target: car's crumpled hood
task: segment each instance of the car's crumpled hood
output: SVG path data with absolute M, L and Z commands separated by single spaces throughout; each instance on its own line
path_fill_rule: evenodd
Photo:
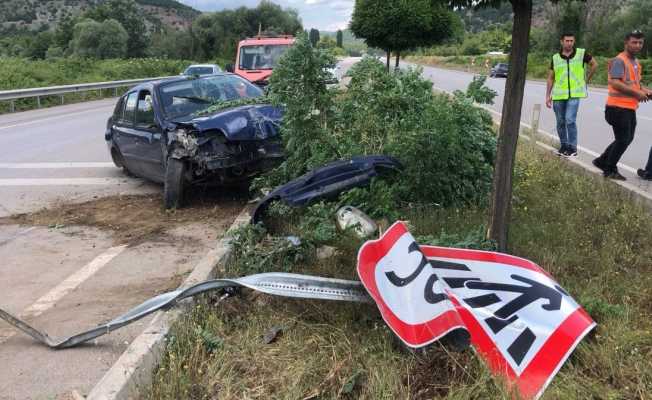
M 225 135 L 228 140 L 261 140 L 277 136 L 279 133 L 280 124 L 283 113 L 280 108 L 265 104 L 247 105 L 225 109 L 212 114 L 174 120 L 175 123 L 186 125 L 191 125 L 199 133 L 212 130 L 221 130 Z

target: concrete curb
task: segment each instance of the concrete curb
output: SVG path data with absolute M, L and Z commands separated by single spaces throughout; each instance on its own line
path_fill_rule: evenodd
M 163 355 L 166 343 L 165 339 L 171 327 L 183 314 L 183 307 L 177 307 L 168 311 L 159 311 L 144 332 L 139 335 L 91 391 L 85 399 L 90 400 L 123 400 L 137 398 L 139 388 L 145 387 L 150 384 L 153 371 L 160 361 Z M 239 214 L 222 239 L 219 240 L 215 248 L 209 251 L 198 263 L 180 287 L 187 287 L 214 277 L 216 266 L 224 263 L 231 253 L 231 248 L 229 240 L 234 230 L 250 222 L 250 217 L 246 208 Z M 184 305 L 191 304 L 191 300 Z

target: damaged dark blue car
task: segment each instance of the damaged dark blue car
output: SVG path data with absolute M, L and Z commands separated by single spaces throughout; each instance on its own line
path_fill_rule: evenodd
M 166 208 L 176 208 L 182 206 L 184 190 L 189 184 L 208 183 L 229 184 L 246 182 L 258 174 L 276 166 L 283 159 L 283 148 L 279 133 L 279 128 L 283 112 L 280 108 L 264 103 L 262 90 L 236 75 L 225 73 L 202 77 L 182 77 L 146 83 L 131 89 L 118 100 L 113 114 L 108 120 L 105 136 L 113 162 L 128 173 L 164 184 L 164 204 Z

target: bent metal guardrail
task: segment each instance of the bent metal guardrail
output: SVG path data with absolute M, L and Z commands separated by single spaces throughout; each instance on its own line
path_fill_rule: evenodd
M 61 104 L 65 103 L 63 95 L 69 93 L 83 92 L 95 90 L 114 89 L 114 95 L 117 95 L 117 89 L 121 87 L 133 86 L 141 83 L 169 78 L 171 77 L 157 77 L 155 78 L 150 78 L 126 80 L 103 82 L 77 84 L 36 88 L 21 89 L 0 91 L 0 101 L 10 101 L 10 112 L 15 112 L 15 100 L 26 98 L 37 98 L 37 107 L 41 107 L 40 99 L 42 96 L 61 95 Z

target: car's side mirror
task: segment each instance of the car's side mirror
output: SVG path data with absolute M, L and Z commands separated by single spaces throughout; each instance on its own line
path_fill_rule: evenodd
M 227 72 L 232 73 L 234 72 L 234 68 L 233 64 L 226 64 L 225 68 Z

